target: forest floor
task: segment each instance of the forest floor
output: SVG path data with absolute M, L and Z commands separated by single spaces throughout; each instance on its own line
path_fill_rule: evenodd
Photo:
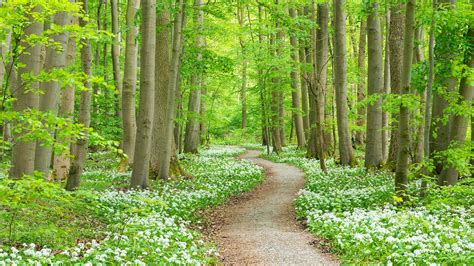
M 299 264 L 326 265 L 338 265 L 337 259 L 326 251 L 317 249 L 319 240 L 315 239 L 310 233 L 305 231 L 302 225 L 296 220 L 293 201 L 297 193 L 304 185 L 304 175 L 302 171 L 290 165 L 281 163 L 275 163 L 258 157 L 261 152 L 250 150 L 238 158 L 248 160 L 266 169 L 267 175 L 266 181 L 256 189 L 226 205 L 219 208 L 211 215 L 219 218 L 219 223 L 213 234 L 214 241 L 219 245 L 219 259 L 221 263 L 246 265 L 250 264 L 269 265 Z

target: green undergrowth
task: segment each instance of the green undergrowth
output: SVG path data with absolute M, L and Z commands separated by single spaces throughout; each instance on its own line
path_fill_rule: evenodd
M 0 230 L 1 243 L 0 250 L 0 264 L 59 264 L 63 263 L 122 264 L 130 263 L 135 265 L 156 264 L 207 264 L 215 262 L 215 248 L 212 244 L 204 242 L 201 235 L 196 229 L 200 226 L 202 218 L 198 216 L 200 210 L 224 203 L 228 198 L 250 190 L 262 181 L 264 176 L 260 168 L 246 161 L 235 160 L 233 157 L 245 152 L 242 148 L 213 147 L 199 155 L 180 156 L 183 167 L 194 177 L 190 179 L 184 178 L 168 182 L 152 182 L 150 191 L 126 190 L 131 173 L 116 173 L 118 163 L 111 153 L 96 153 L 91 156 L 83 177 L 81 189 L 73 193 L 66 192 L 58 184 L 46 182 L 34 177 L 18 180 L 0 179 L 1 204 L 0 215 L 4 218 L 13 214 L 15 196 L 26 194 L 17 210 L 23 215 L 15 220 L 14 238 L 8 237 L 10 231 L 3 226 Z
M 474 263 L 474 234 L 473 230 L 474 220 L 474 188 L 471 179 L 465 179 L 457 186 L 440 188 L 433 186 L 427 190 L 425 198 L 420 196 L 420 182 L 412 179 L 409 186 L 410 200 L 399 205 L 401 199 L 394 196 L 394 178 L 392 173 L 385 171 L 366 171 L 362 166 L 351 168 L 339 166 L 331 159 L 327 161 L 328 174 L 322 173 L 317 160 L 304 158 L 304 151 L 287 148 L 279 156 L 274 154 L 265 157 L 273 161 L 289 163 L 301 168 L 305 173 L 306 183 L 305 188 L 300 191 L 295 201 L 295 207 L 298 218 L 306 221 L 310 231 L 316 235 L 329 240 L 332 250 L 348 263 L 366 264 L 377 263 L 402 265 L 407 264 L 425 265 L 430 263 L 456 265 L 470 265 Z

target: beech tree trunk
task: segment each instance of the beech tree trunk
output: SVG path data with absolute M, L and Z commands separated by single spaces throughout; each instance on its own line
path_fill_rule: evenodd
M 86 128 L 89 128 L 91 120 L 92 92 L 92 88 L 90 80 L 92 76 L 92 54 L 90 42 L 88 39 L 81 39 L 82 45 L 80 50 L 81 56 L 81 67 L 87 78 L 84 82 L 84 86 L 87 90 L 82 91 L 81 94 L 79 116 L 78 122 Z M 87 131 L 84 131 L 84 136 L 76 141 L 72 148 L 74 157 L 70 169 L 66 184 L 66 190 L 73 190 L 80 186 L 80 180 L 87 157 L 88 149 L 88 135 Z M 84 15 L 88 15 L 88 0 L 81 0 L 83 5 Z M 79 22 L 81 27 L 87 27 L 88 23 L 88 20 L 84 18 L 80 18 Z
M 111 52 L 113 72 L 114 84 L 117 92 L 116 111 L 116 115 L 120 117 L 122 116 L 121 106 L 122 90 L 121 76 L 120 63 L 120 41 L 121 43 L 119 28 L 119 13 L 118 0 L 110 0 L 111 5 L 110 7 L 111 11 L 112 31 L 114 35 L 113 40 L 111 47 Z
M 463 146 L 466 139 L 468 123 L 469 123 L 469 117 L 461 113 L 455 113 L 450 126 L 449 138 L 450 144 L 459 147 Z M 459 93 L 460 97 L 457 102 L 457 106 L 467 106 L 471 107 L 474 96 L 474 87 L 472 81 L 469 81 L 469 76 L 466 72 L 470 70 L 465 70 L 465 72 L 459 86 Z M 437 183 L 444 185 L 455 185 L 457 182 L 459 177 L 459 173 L 452 165 L 445 165 Z M 474 67 L 474 58 L 472 49 L 468 49 L 465 53 L 464 63 L 472 70 Z M 471 26 L 468 31 L 467 36 L 470 41 L 470 47 L 474 46 L 474 31 Z M 471 135 L 473 134 L 472 127 L 471 128 Z
M 398 4 L 390 9 L 391 18 L 390 16 L 389 39 L 390 78 L 391 92 L 393 94 L 400 94 L 401 82 L 402 61 L 403 51 L 404 23 L 403 4 Z M 399 141 L 398 140 L 399 135 L 398 130 L 398 115 L 394 113 L 391 125 L 391 132 L 388 161 L 392 167 L 395 166 L 398 152 Z
M 301 92 L 298 87 L 298 80 L 297 65 L 299 60 L 298 57 L 298 46 L 296 36 L 290 32 L 290 43 L 292 47 L 291 56 L 293 63 L 291 74 L 292 97 L 293 117 L 293 122 L 295 126 L 298 148 L 304 148 L 306 142 L 305 137 L 303 124 L 303 120 L 301 114 Z M 291 17 L 296 20 L 296 11 L 291 7 L 289 11 Z
M 128 0 L 127 4 L 126 19 L 127 30 L 126 37 L 125 55 L 124 74 L 122 96 L 122 123 L 123 131 L 122 148 L 128 159 L 128 163 L 134 162 L 134 147 L 136 139 L 136 132 L 137 128 L 136 121 L 135 97 L 137 78 L 137 61 L 138 51 L 136 42 L 136 38 L 138 33 L 138 28 L 135 24 L 135 16 L 139 7 L 139 0 Z
M 155 104 L 163 103 L 167 106 L 161 110 L 160 106 L 155 106 L 155 115 L 159 120 L 155 123 L 154 132 L 154 146 L 156 150 L 152 162 L 152 167 L 155 174 L 161 179 L 165 179 L 182 174 L 173 170 L 181 167 L 171 169 L 171 165 L 179 165 L 176 156 L 176 146 L 174 142 L 174 138 L 173 129 L 175 124 L 176 112 L 176 101 L 177 97 L 180 93 L 178 88 L 180 59 L 183 45 L 182 32 L 185 21 L 185 0 L 177 0 L 175 5 L 177 12 L 174 18 L 173 27 L 173 38 L 171 56 L 171 61 L 166 65 L 166 59 L 170 59 L 167 46 L 169 34 L 165 26 L 158 36 L 159 40 L 157 44 L 160 51 L 157 50 L 157 61 L 159 56 L 164 61 L 160 64 L 156 70 L 156 81 L 164 84 L 157 84 L 159 91 Z M 167 17 L 168 15 L 164 10 L 159 20 L 160 27 L 164 27 L 169 19 Z M 157 111 L 166 113 L 164 115 L 156 113 Z M 161 126 L 159 116 L 163 118 Z M 160 96 L 167 97 L 161 99 Z
M 410 130 L 409 126 L 410 122 L 410 111 L 406 103 L 402 101 L 400 105 L 399 122 L 399 143 L 395 174 L 395 189 L 396 193 L 399 197 L 406 198 L 406 192 L 408 184 L 408 172 L 410 143 Z M 401 84 L 401 95 L 406 96 L 410 94 L 411 74 L 411 68 L 414 49 L 415 14 L 416 0 L 408 0 L 406 4 L 406 11 L 405 26 L 403 48 Z
M 37 93 L 39 89 L 39 83 L 36 81 L 30 82 L 23 80 L 22 76 L 25 74 L 38 75 L 41 67 L 40 61 L 41 53 L 41 44 L 31 44 L 27 42 L 28 38 L 34 35 L 38 36 L 42 34 L 43 30 L 43 23 L 36 21 L 32 15 L 30 14 L 26 23 L 20 45 L 26 49 L 20 56 L 18 60 L 22 67 L 18 69 L 16 85 L 12 92 L 16 100 L 13 104 L 13 111 L 21 113 L 30 110 L 37 110 L 39 106 L 39 97 Z M 12 160 L 12 167 L 10 173 L 11 178 L 20 178 L 24 175 L 29 175 L 33 173 L 35 164 L 35 142 L 21 139 L 30 133 L 22 128 L 22 133 L 13 133 Z M 42 12 L 41 7 L 37 6 L 32 8 L 31 13 L 38 13 Z
M 60 102 L 59 112 L 59 116 L 72 119 L 74 114 L 75 92 L 75 87 L 71 84 L 66 86 L 62 92 Z M 72 152 L 71 150 L 67 153 L 54 156 L 53 167 L 53 171 L 52 180 L 64 180 L 68 176 L 71 163 L 70 155 Z M 76 42 L 74 38 L 69 38 L 67 47 L 66 64 L 68 66 L 74 64 L 76 59 Z M 56 139 L 57 142 L 69 143 L 72 141 L 67 139 L 65 140 Z
M 366 77 L 365 60 L 367 40 L 367 22 L 362 20 L 360 24 L 359 37 L 359 43 L 357 61 L 358 59 L 358 72 L 357 95 L 357 102 L 360 103 L 365 99 L 366 83 Z M 360 106 L 357 110 L 357 114 L 358 116 L 356 124 L 360 129 L 355 132 L 355 145 L 362 146 L 365 142 L 365 132 L 360 128 L 363 128 L 365 124 L 365 119 L 367 106 L 363 105 L 365 106 Z
M 368 95 L 371 96 L 379 94 L 383 91 L 383 69 L 382 48 L 380 20 L 378 16 L 378 11 L 379 5 L 376 0 L 370 7 L 370 12 L 367 19 L 368 35 Z M 365 155 L 365 165 L 367 168 L 380 167 L 383 162 L 382 145 L 382 114 L 381 105 L 382 101 L 381 97 L 377 97 L 374 102 L 368 105 L 367 110 L 367 135 Z
M 169 158 L 167 161 L 164 157 L 170 157 L 171 146 L 174 138 L 165 134 L 168 129 L 168 116 L 170 105 L 167 99 L 174 99 L 174 97 L 170 97 L 169 94 L 175 95 L 175 92 L 170 90 L 169 85 L 170 76 L 171 72 L 169 71 L 171 66 L 170 57 L 169 38 L 170 40 L 170 30 L 168 26 L 170 21 L 170 16 L 168 10 L 165 8 L 158 14 L 157 21 L 156 47 L 155 56 L 155 84 L 156 88 L 154 108 L 154 121 L 152 138 L 151 169 L 151 174 L 154 179 L 157 175 L 160 178 L 168 178 L 169 174 L 168 172 L 165 176 L 160 176 L 160 170 L 161 164 L 166 162 L 169 168 Z M 175 107 L 172 103 L 170 107 Z M 163 137 L 167 135 L 167 139 Z
M 354 161 L 351 138 L 349 128 L 348 117 L 347 94 L 347 82 L 346 73 L 347 69 L 346 56 L 346 42 L 345 23 L 344 0 L 334 0 L 334 19 L 335 23 L 334 54 L 334 67 L 335 87 L 337 115 L 337 125 L 339 144 L 340 163 L 344 165 L 351 165 Z
M 201 102 L 201 91 L 203 83 L 203 74 L 200 70 L 199 73 L 194 73 L 191 78 L 191 89 L 188 106 L 188 117 L 186 127 L 184 148 L 184 152 L 189 153 L 197 153 L 199 148 L 200 140 L 199 136 L 200 126 L 199 118 Z M 195 25 L 197 33 L 196 42 L 196 49 L 198 50 L 197 59 L 198 62 L 202 61 L 202 53 L 200 50 L 204 47 L 205 43 L 204 37 L 202 34 L 204 18 L 204 13 L 203 9 L 204 5 L 204 0 L 195 0 L 194 2 L 196 15 L 195 16 Z
M 131 182 L 131 187 L 143 189 L 148 187 L 148 182 L 150 155 L 151 138 L 154 115 L 154 111 L 155 69 L 156 30 L 156 0 L 141 0 L 142 14 L 141 32 L 142 40 L 140 54 L 140 103 L 137 124 L 137 135 L 135 147 L 135 154 Z
M 60 50 L 58 51 L 56 47 L 46 47 L 46 55 L 44 67 L 44 72 L 49 73 L 55 70 L 64 68 L 66 64 L 67 47 L 69 36 L 68 32 L 52 35 L 52 41 L 59 44 Z M 48 112 L 56 116 L 58 112 L 58 107 L 61 85 L 59 81 L 53 81 L 43 82 L 40 85 L 40 89 L 44 94 L 40 97 L 39 108 L 40 112 Z M 36 143 L 35 162 L 35 170 L 40 171 L 45 177 L 49 177 L 49 172 L 52 160 L 52 147 L 39 141 Z M 67 12 L 59 12 L 54 15 L 53 23 L 60 27 L 64 27 L 70 24 L 71 21 L 70 16 Z M 48 133 L 53 137 L 54 131 L 52 130 Z
M 391 87 L 390 80 L 390 43 L 389 38 L 390 32 L 390 10 L 388 10 L 386 16 L 386 22 L 385 47 L 384 70 L 384 94 L 387 95 L 390 93 L 390 85 Z M 382 125 L 383 129 L 382 136 L 383 160 L 387 161 L 388 157 L 389 147 L 390 130 L 388 129 L 389 125 L 389 113 L 383 110 L 382 117 Z

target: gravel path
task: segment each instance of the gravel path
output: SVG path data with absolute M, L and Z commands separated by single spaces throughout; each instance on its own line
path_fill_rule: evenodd
M 220 260 L 222 264 L 231 265 L 338 265 L 337 260 L 330 255 L 317 250 L 313 244 L 316 240 L 296 221 L 292 203 L 296 193 L 303 187 L 304 183 L 303 173 L 295 167 L 258 158 L 259 151 L 249 151 L 239 158 L 249 160 L 265 168 L 268 176 L 267 180 L 257 189 L 235 204 L 227 206 L 220 210 L 223 224 L 216 233 L 215 239 L 219 246 Z

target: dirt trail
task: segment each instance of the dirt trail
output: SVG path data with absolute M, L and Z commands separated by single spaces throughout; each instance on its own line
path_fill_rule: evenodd
M 226 206 L 220 210 L 219 216 L 222 216 L 223 223 L 216 233 L 215 239 L 219 246 L 220 260 L 222 264 L 231 265 L 338 265 L 337 260 L 331 256 L 320 251 L 311 244 L 316 241 L 309 233 L 304 231 L 301 225 L 296 221 L 292 204 L 298 190 L 302 188 L 304 183 L 303 174 L 300 170 L 287 164 L 275 163 L 259 158 L 260 151 L 249 151 L 239 158 L 249 160 L 265 168 L 268 176 L 267 180 L 257 189 L 236 203 Z

